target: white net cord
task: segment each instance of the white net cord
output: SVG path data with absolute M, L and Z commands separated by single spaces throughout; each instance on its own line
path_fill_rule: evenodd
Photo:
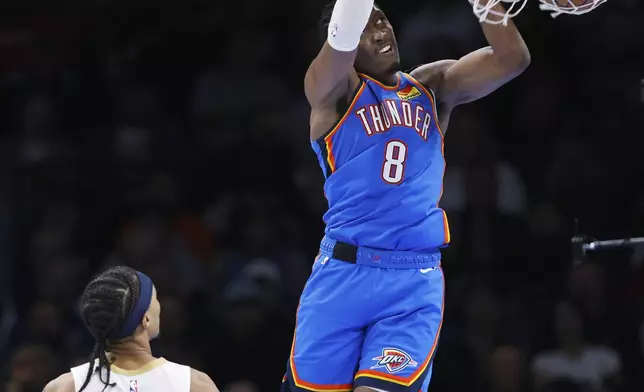
M 521 12 L 527 3 L 527 0 L 469 0 L 473 7 L 474 14 L 479 18 L 479 22 L 483 23 L 507 25 L 509 19 L 513 18 Z M 510 5 L 506 5 L 506 12 L 499 12 L 492 9 L 500 3 L 507 3 Z
M 566 0 L 566 5 L 559 5 L 556 0 L 539 0 L 540 2 L 539 8 L 543 11 L 550 12 L 552 17 L 555 18 L 562 14 L 579 15 L 587 13 L 595 9 L 608 0 L 587 0 L 584 4 L 576 6 L 572 1 Z
M 498 24 L 507 25 L 509 19 L 513 18 L 519 14 L 525 7 L 528 0 L 468 0 L 473 7 L 473 11 L 481 23 Z M 539 8 L 543 11 L 550 12 L 552 17 L 554 18 L 562 14 L 577 15 L 581 15 L 589 12 L 595 9 L 608 0 L 586 0 L 582 5 L 575 5 L 572 0 L 539 0 L 540 3 Z M 505 3 L 506 12 L 502 12 L 492 9 L 500 3 Z

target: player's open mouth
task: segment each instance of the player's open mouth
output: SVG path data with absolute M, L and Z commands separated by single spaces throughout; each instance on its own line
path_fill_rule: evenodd
M 386 44 L 386 45 L 382 47 L 379 51 L 379 54 L 386 54 L 392 52 L 393 52 L 393 46 L 390 44 Z

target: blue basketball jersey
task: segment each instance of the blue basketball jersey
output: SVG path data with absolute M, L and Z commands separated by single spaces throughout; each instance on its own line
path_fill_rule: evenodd
M 324 216 L 326 235 L 331 238 L 358 246 L 391 250 L 432 251 L 448 245 L 450 237 L 446 214 L 438 205 L 443 189 L 443 178 L 445 166 L 443 136 L 437 117 L 434 94 L 406 73 L 398 72 L 396 86 L 387 86 L 365 75 L 360 74 L 361 81 L 347 110 L 332 129 L 325 136 L 311 142 L 325 176 L 324 192 L 330 206 Z

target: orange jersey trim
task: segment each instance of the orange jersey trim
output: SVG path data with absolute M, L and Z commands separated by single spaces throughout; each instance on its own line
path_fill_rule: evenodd
M 436 351 L 443 323 L 444 315 L 445 291 L 445 282 L 442 267 L 439 266 L 443 279 L 443 297 L 441 305 L 441 320 L 431 349 L 429 354 L 415 372 L 408 377 L 403 377 L 389 374 L 373 370 L 364 370 L 357 372 L 355 378 L 364 377 L 368 377 L 377 379 L 408 387 L 415 383 L 428 367 L 432 358 L 433 358 Z
M 353 390 L 353 384 L 332 384 L 326 385 L 307 382 L 301 379 L 298 374 L 296 368 L 294 359 L 296 336 L 296 330 L 295 328 L 293 335 L 293 340 L 289 360 L 289 364 L 294 383 L 297 387 L 315 392 L 348 392 Z M 300 305 L 298 302 L 298 307 L 296 313 L 296 317 L 295 324 L 297 329 L 297 322 Z
M 442 211 L 443 217 L 444 237 L 444 244 L 449 244 L 451 240 L 451 235 L 447 216 L 446 212 L 444 210 Z
M 377 80 L 365 74 L 359 73 L 358 75 L 362 78 L 367 79 L 375 83 L 385 90 L 394 90 L 398 89 L 401 83 L 401 78 L 399 73 L 396 74 L 396 84 L 393 86 L 388 86 Z
M 366 86 L 365 82 L 361 80 L 361 86 L 355 94 L 347 109 L 344 114 L 337 123 L 331 130 L 324 138 L 324 142 L 326 147 L 327 157 L 326 155 L 326 160 L 331 170 L 330 174 L 336 171 L 336 163 L 335 156 L 333 152 L 333 142 L 332 138 L 341 127 L 344 123 L 354 108 L 355 104 L 362 94 Z
M 433 112 L 434 116 L 434 120 L 442 138 L 444 139 L 444 134 L 441 128 L 438 116 L 437 108 L 435 100 L 435 96 L 423 85 L 410 75 L 409 74 L 405 74 L 413 84 L 417 87 L 424 93 L 427 95 L 432 105 Z
M 444 177 L 446 165 L 445 159 L 444 148 L 445 145 L 444 140 L 444 133 L 441 128 L 438 116 L 437 108 L 435 100 L 435 96 L 423 85 L 419 82 L 412 76 L 408 74 L 405 74 L 413 84 L 417 86 L 424 93 L 428 96 L 432 105 L 433 112 L 434 116 L 434 120 L 441 137 L 441 152 L 443 159 L 445 163 L 443 172 L 441 178 L 441 189 L 437 204 L 437 207 L 442 197 L 444 189 Z M 444 242 L 444 244 L 448 244 L 451 240 L 451 233 L 450 235 L 448 220 L 445 211 L 443 211 Z
M 325 143 L 326 147 L 327 155 L 326 159 L 328 164 L 331 171 L 332 172 L 328 174 L 330 174 L 336 171 L 335 156 L 333 152 L 333 143 L 332 138 L 325 138 Z

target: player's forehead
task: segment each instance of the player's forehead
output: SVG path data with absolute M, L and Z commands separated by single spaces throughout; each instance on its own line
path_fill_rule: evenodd
M 380 18 L 382 18 L 386 19 L 386 17 L 383 11 L 376 5 L 374 5 L 370 16 L 368 25 L 364 28 L 367 29 L 371 28 L 374 23 Z

